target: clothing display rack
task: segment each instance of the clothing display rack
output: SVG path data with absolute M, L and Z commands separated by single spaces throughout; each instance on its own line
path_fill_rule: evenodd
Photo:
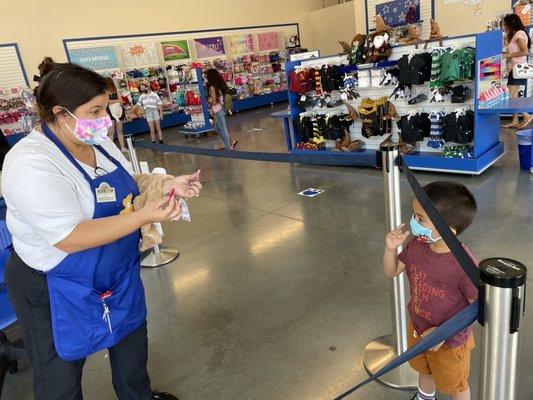
M 379 166 L 379 146 L 391 133 L 393 140 L 398 140 L 400 128 L 396 125 L 399 118 L 410 114 L 431 113 L 440 110 L 445 114 L 455 113 L 473 115 L 473 127 L 460 152 L 458 143 L 450 143 L 452 150 L 443 152 L 443 148 L 434 144 L 429 137 L 417 142 L 415 147 L 404 158 L 412 169 L 468 174 L 480 174 L 498 160 L 504 153 L 503 144 L 499 138 L 499 115 L 485 110 L 478 112 L 479 61 L 502 54 L 502 31 L 493 31 L 474 35 L 444 39 L 443 47 L 458 49 L 469 47 L 475 48 L 474 72 L 472 78 L 454 82 L 470 93 L 453 104 L 449 98 L 443 102 L 431 102 L 435 95 L 429 86 L 433 85 L 430 79 L 421 84 L 412 84 L 411 97 L 399 98 L 390 97 L 394 90 L 394 85 L 377 85 L 365 82 L 364 87 L 354 87 L 352 91 L 357 93 L 356 98 L 345 98 L 342 103 L 333 107 L 302 107 L 300 94 L 289 92 L 290 111 L 293 127 L 295 144 L 287 135 L 287 145 L 289 152 L 323 159 L 325 164 L 340 165 Z M 341 114 L 346 115 L 350 113 L 347 105 L 358 111 L 364 98 L 376 100 L 381 98 L 388 100 L 396 111 L 398 117 L 393 118 L 384 135 L 363 135 L 361 119 L 357 119 L 350 127 L 351 140 L 361 141 L 359 151 L 345 152 L 333 149 L 334 144 L 327 140 L 320 150 L 308 150 L 297 142 L 302 142 L 301 131 L 298 125 L 302 112 L 330 115 Z M 349 66 L 345 56 L 324 57 L 312 60 L 288 62 L 286 67 L 288 76 L 297 68 L 319 68 L 325 65 L 345 65 L 336 69 L 342 74 L 356 72 L 365 79 L 380 79 L 379 70 L 394 67 L 403 56 L 417 54 L 424 51 L 411 46 L 394 46 L 392 54 L 388 61 L 372 65 Z M 409 104 L 408 100 L 423 94 L 420 102 Z M 426 51 L 430 53 L 439 43 L 432 43 Z
M 207 98 L 206 89 L 202 74 L 202 68 L 197 68 L 193 70 L 194 76 L 190 83 L 191 84 L 195 85 L 195 91 L 196 93 L 195 98 L 198 100 L 192 104 L 185 104 L 191 119 L 186 125 L 178 127 L 178 132 L 184 134 L 185 137 L 194 136 L 198 139 L 201 134 L 204 134 L 213 130 L 213 126 L 210 119 L 209 109 L 210 107 L 207 102 Z

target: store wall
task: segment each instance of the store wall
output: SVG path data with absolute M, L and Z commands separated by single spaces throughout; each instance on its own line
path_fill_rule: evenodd
M 309 46 L 315 49 L 320 49 L 322 55 L 331 55 L 341 52 L 341 47 L 337 41 L 345 41 L 350 43 L 356 32 L 356 16 L 354 10 L 354 2 L 349 2 L 313 11 L 309 13 L 311 37 L 313 46 Z
M 477 15 L 468 7 L 464 5 L 462 0 L 458 0 L 451 2 L 444 0 L 435 0 L 435 8 L 436 18 L 444 35 L 454 36 L 478 33 L 485 31 L 487 21 L 494 18 L 502 13 L 511 11 L 511 0 L 482 0 L 482 13 Z M 358 31 L 365 32 L 366 28 L 365 13 L 365 4 L 364 0 L 356 0 L 355 4 L 356 24 Z M 370 27 L 374 28 L 374 23 L 369 20 Z M 391 0 L 384 0 L 381 2 L 386 2 Z
M 49 0 L 39 2 L 35 0 L 0 0 L 0 43 L 18 42 L 27 73 L 30 77 L 37 72 L 36 67 L 44 56 L 50 56 L 59 61 L 66 61 L 62 39 L 68 38 L 136 34 L 237 27 L 298 22 L 300 26 L 302 45 L 313 42 L 309 16 L 310 12 L 322 7 L 322 0 L 223 0 L 199 2 L 170 0 L 134 1 L 128 3 L 117 1 L 93 0 L 89 1 Z
M 486 30 L 486 25 L 487 21 L 494 18 L 502 13 L 511 11 L 511 0 L 482 0 L 482 13 L 479 15 L 474 15 L 475 12 L 461 2 L 444 4 L 445 0 L 435 0 L 436 12 L 436 18 L 441 28 L 441 32 L 445 35 L 455 36 L 482 32 Z

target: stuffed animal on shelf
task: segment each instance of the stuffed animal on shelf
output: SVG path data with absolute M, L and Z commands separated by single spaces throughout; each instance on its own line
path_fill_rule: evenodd
M 439 42 L 439 46 L 442 47 L 443 45 L 443 40 L 444 36 L 441 33 L 440 28 L 438 24 L 434 19 L 430 19 L 430 23 L 431 27 L 429 39 L 427 40 L 425 44 L 424 49 L 427 49 L 428 43 L 431 41 L 437 41 Z
M 129 91 L 132 93 L 138 93 L 139 91 L 139 82 L 133 80 L 129 80 L 128 83 Z
M 365 48 L 366 44 L 367 36 L 362 34 L 357 34 L 352 41 L 350 52 L 350 65 L 356 65 L 361 64 L 366 62 L 365 57 Z
M 370 36 L 370 46 L 366 53 L 365 61 L 371 63 L 377 63 L 382 61 L 386 61 L 392 54 L 392 47 L 389 42 L 390 35 L 386 31 L 382 30 L 384 31 L 379 31 Z
M 351 50 L 351 47 L 347 42 L 343 41 L 338 41 L 342 48 L 342 52 L 338 54 L 341 55 L 346 55 L 350 54 Z
M 417 47 L 418 49 L 418 44 L 420 40 L 420 34 L 421 36 L 420 27 L 417 25 L 408 24 L 408 34 L 406 38 L 400 39 L 399 43 L 403 45 L 409 45 L 414 44 L 416 49 Z
M 121 101 L 122 105 L 126 108 L 131 107 L 132 103 L 132 99 L 130 93 L 131 92 L 125 91 L 121 93 Z
M 378 32 L 382 31 L 387 32 L 390 36 L 394 30 L 393 29 L 393 28 L 386 24 L 382 16 L 378 14 L 374 18 L 374 20 L 376 24 L 376 32 Z

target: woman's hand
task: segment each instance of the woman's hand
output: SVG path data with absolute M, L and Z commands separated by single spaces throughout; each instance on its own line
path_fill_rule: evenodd
M 163 189 L 163 193 L 170 193 L 174 189 L 176 197 L 184 198 L 188 198 L 198 196 L 203 186 L 200 182 L 200 176 L 201 170 L 199 170 L 195 173 L 190 175 L 184 175 L 176 177 L 173 179 L 165 182 Z
M 142 225 L 147 223 L 176 221 L 180 219 L 182 210 L 178 201 L 174 198 L 163 197 L 163 198 L 153 201 L 146 202 L 146 203 L 142 209 L 138 211 L 142 219 Z

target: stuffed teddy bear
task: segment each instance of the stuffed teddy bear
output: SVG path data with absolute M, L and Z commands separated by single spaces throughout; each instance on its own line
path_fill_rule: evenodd
M 148 200 L 149 201 L 158 200 L 165 195 L 162 188 L 165 182 L 174 178 L 173 176 L 161 174 L 140 174 L 133 176 L 139 188 L 141 194 L 133 199 L 133 207 L 130 206 L 131 200 L 131 194 L 123 201 L 124 209 L 121 213 L 128 213 L 142 209 Z M 145 251 L 159 244 L 161 244 L 162 240 L 161 234 L 153 223 L 142 225 L 141 230 L 141 243 L 139 247 L 140 251 Z

